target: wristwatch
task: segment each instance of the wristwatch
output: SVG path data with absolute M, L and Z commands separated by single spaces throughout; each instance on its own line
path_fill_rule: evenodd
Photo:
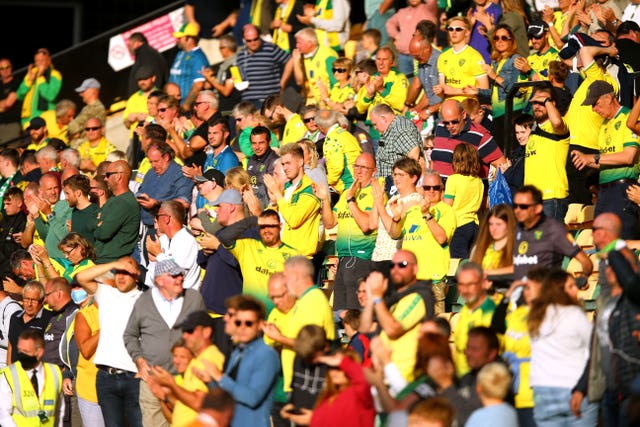
M 544 102 L 545 105 L 547 102 L 551 102 L 552 100 L 552 98 L 548 97 L 546 98 L 545 98 L 543 102 Z
M 351 197 L 347 199 L 347 203 L 356 202 L 356 198 L 355 197 Z
M 595 153 L 594 156 L 594 162 L 597 166 L 599 164 L 601 155 L 600 153 Z
M 423 215 L 423 217 L 425 221 L 429 221 L 429 220 L 433 219 L 433 215 L 430 214 L 430 213 L 426 213 L 428 214 Z

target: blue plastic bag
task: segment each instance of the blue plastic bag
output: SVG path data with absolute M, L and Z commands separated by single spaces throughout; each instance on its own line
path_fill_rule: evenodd
M 512 195 L 508 184 L 500 168 L 498 168 L 496 173 L 496 177 L 494 181 L 490 183 L 488 193 L 489 191 L 489 202 L 490 208 L 498 204 L 504 203 L 505 204 L 512 205 Z

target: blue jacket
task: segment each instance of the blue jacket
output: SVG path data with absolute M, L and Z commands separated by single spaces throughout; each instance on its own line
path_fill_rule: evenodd
M 280 360 L 277 353 L 263 341 L 260 336 L 245 346 L 235 380 L 228 376 L 228 372 L 233 368 L 240 353 L 238 348 L 234 349 L 230 357 L 224 374 L 217 385 L 232 394 L 236 403 L 234 414 L 231 424 L 232 427 L 271 427 L 270 414 L 272 407 L 276 382 L 280 369 Z

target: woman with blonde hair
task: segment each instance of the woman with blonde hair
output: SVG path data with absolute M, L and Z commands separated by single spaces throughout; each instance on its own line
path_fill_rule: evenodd
M 304 156 L 304 172 L 313 181 L 317 184 L 323 185 L 328 189 L 328 182 L 325 169 L 324 169 L 323 165 L 319 164 L 319 155 L 314 142 L 309 139 L 302 139 L 298 141 L 298 145 L 302 148 Z
M 332 65 L 332 72 L 336 81 L 330 89 L 320 81 L 319 86 L 322 102 L 320 107 L 337 111 L 345 114 L 348 112 L 347 103 L 345 106 L 345 101 L 349 101 L 354 99 L 356 93 L 350 83 L 350 77 L 354 65 L 352 59 L 341 57 L 336 59 Z
M 45 247 L 38 245 L 32 245 L 29 251 L 32 255 L 40 280 L 43 284 L 49 279 L 59 277 L 63 277 L 71 282 L 77 273 L 89 267 L 93 266 L 96 255 L 93 244 L 79 233 L 71 232 L 60 241 L 58 248 L 64 253 L 64 258 L 50 258 Z

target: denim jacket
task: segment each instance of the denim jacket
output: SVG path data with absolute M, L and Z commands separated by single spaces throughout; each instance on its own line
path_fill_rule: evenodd
M 515 83 L 517 83 L 520 76 L 520 71 L 513 65 L 516 58 L 521 57 L 522 56 L 516 53 L 507 59 L 498 74 L 503 80 L 502 85 L 498 87 L 498 95 L 499 101 L 504 102 L 509 91 Z M 479 89 L 479 95 L 481 103 L 491 103 L 493 87 L 497 84 L 495 81 L 490 80 L 490 87 L 487 89 Z M 491 66 L 494 71 L 497 70 L 499 61 L 492 61 Z M 524 95 L 520 93 L 515 95 L 520 98 Z

